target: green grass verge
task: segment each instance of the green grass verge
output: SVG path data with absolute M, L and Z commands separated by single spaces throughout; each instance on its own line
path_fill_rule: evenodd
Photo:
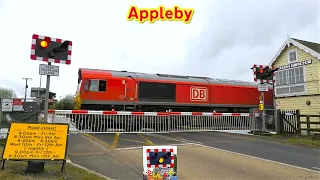
M 313 136 L 309 136 L 293 137 L 288 139 L 287 142 L 291 143 L 292 144 L 303 145 L 311 147 L 320 147 L 320 136 L 318 135 L 311 135 Z
M 298 145 L 302 145 L 300 146 L 315 148 L 313 147 L 320 148 L 320 135 L 314 135 L 306 136 L 308 135 L 302 136 L 289 136 L 273 135 L 269 135 L 266 137 L 277 140 L 281 140 L 284 143 Z M 263 134 L 262 136 L 264 136 Z
M 5 169 L 3 170 L 0 169 L 0 174 L 1 180 L 32 180 L 36 179 L 41 180 L 103 180 L 104 178 L 72 165 L 67 163 L 66 165 L 65 172 L 61 172 L 61 163 L 57 164 L 50 163 L 46 163 L 44 171 L 42 173 L 34 174 L 29 174 L 25 173 L 25 170 L 27 166 L 27 161 L 6 161 L 5 164 Z M 5 140 L 0 140 L 0 154 L 2 154 L 3 149 Z

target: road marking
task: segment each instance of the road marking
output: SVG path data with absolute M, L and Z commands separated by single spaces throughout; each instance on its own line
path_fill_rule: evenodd
M 107 180 L 115 180 L 113 179 L 112 179 L 97 172 L 89 169 L 85 167 L 75 163 L 73 163 L 69 158 L 66 162 L 74 166 L 84 170 L 91 173 L 101 177 Z
M 213 133 L 209 134 L 211 133 L 205 132 L 199 132 L 200 134 L 213 135 L 219 133 L 219 135 L 227 137 L 230 137 L 238 140 L 242 139 L 241 140 L 258 141 L 257 140 L 252 138 L 254 136 L 249 136 L 248 134 L 234 133 L 225 132 L 221 131 L 213 131 Z
M 320 171 L 320 168 L 318 167 L 311 167 L 311 168 L 316 170 L 319 171 Z
M 160 135 L 150 134 L 146 134 L 144 135 L 151 136 L 164 139 L 175 141 L 179 142 L 188 143 L 198 143 L 196 144 L 201 143 L 199 142 L 188 140 L 184 139 L 186 140 L 181 139 L 177 139 L 164 136 Z
M 112 150 L 114 151 L 118 151 L 125 150 L 129 150 L 140 149 L 144 148 L 141 146 L 137 146 L 139 147 L 134 147 L 122 148 L 118 148 Z
M 77 153 L 68 153 L 68 155 L 75 156 L 90 156 L 99 155 L 103 155 L 107 153 L 105 152 L 101 152 L 87 153 L 79 153 L 75 152 Z
M 186 142 L 201 143 L 199 142 L 188 140 L 177 135 L 173 133 L 171 133 L 171 137 L 172 136 L 178 139 L 175 141 L 182 141 Z M 223 140 L 225 141 L 219 140 L 210 140 L 202 142 L 202 143 L 207 142 L 238 142 L 239 140 L 237 139 L 235 140 Z M 204 134 L 206 133 L 204 132 L 198 132 Z
M 100 140 L 100 139 L 90 134 L 82 134 L 82 135 L 91 139 L 92 140 L 97 142 L 102 145 L 108 149 L 112 148 L 110 147 L 112 146 L 104 141 Z
M 113 151 L 117 151 L 128 150 L 141 149 L 144 147 L 140 146 L 138 147 L 134 147 L 120 148 L 113 149 Z M 181 144 L 168 144 L 164 146 L 189 146 L 193 145 L 194 146 L 198 146 L 198 144 L 194 143 L 185 143 Z M 163 146 L 165 145 L 161 145 L 159 146 Z
M 180 144 L 169 144 L 164 146 L 190 146 L 188 145 L 198 146 L 198 144 L 196 143 L 184 143 Z
M 142 144 L 146 143 L 147 142 L 133 140 L 129 139 L 121 138 L 118 139 L 131 142 L 134 142 Z
M 179 136 L 174 133 L 170 133 L 169 135 L 173 136 L 173 137 L 178 139 L 187 141 L 188 140 L 184 138 Z
M 307 171 L 311 172 L 320 173 L 319 171 L 317 171 L 310 169 L 297 166 L 288 164 L 275 161 L 266 159 L 253 156 L 249 155 L 236 152 L 234 152 L 226 150 L 213 147 L 208 146 L 201 144 L 196 144 L 196 145 L 212 149 L 217 150 L 224 152 L 230 153 L 238 155 L 241 155 L 247 157 L 256 159 L 264 161 L 273 163 L 277 164 L 291 167 L 296 168 Z
M 138 135 L 139 136 L 146 141 L 148 145 L 153 146 L 154 144 L 154 143 L 150 141 L 147 137 L 139 133 L 137 133 Z
M 117 145 L 119 139 L 120 133 L 116 133 L 114 137 L 113 142 L 111 148 L 111 149 L 115 149 Z

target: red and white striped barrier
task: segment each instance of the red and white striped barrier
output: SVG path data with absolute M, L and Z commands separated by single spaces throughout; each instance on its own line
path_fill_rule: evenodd
M 140 112 L 118 111 L 102 111 L 80 110 L 49 110 L 48 123 L 68 123 L 76 128 L 77 132 L 96 133 L 112 133 L 116 132 L 129 133 L 136 133 L 140 132 L 149 133 L 159 133 L 197 131 L 233 130 L 250 130 L 255 127 L 255 117 L 250 113 L 227 113 L 205 112 Z M 70 130 L 70 132 L 74 132 L 74 130 Z
M 251 113 L 220 113 L 200 112 L 140 112 L 120 111 L 101 111 L 83 110 L 48 110 L 49 113 L 54 114 L 87 114 L 106 115 L 131 115 L 150 116 L 167 116 L 171 115 L 190 116 L 253 116 L 253 114 Z

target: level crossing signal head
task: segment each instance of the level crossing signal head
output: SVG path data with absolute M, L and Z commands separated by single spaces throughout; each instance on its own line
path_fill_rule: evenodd
M 72 42 L 67 40 L 63 40 L 58 38 L 53 38 L 51 37 L 34 34 L 32 37 L 31 60 L 37 60 L 41 61 L 58 63 L 65 64 L 71 64 L 71 62 Z
M 159 164 L 171 164 L 171 152 L 153 152 L 151 156 L 150 162 L 152 165 Z
M 263 68 L 257 67 L 256 68 L 256 77 L 257 79 L 266 80 L 273 80 L 273 73 L 278 69 L 271 69 L 267 66 Z
M 262 74 L 264 73 L 264 69 L 260 69 L 259 71 L 261 75 Z
M 64 42 L 56 47 L 52 48 L 48 53 L 49 57 L 51 58 L 55 58 L 58 54 L 67 50 L 69 45 L 69 41 L 64 41 Z
M 47 48 L 49 45 L 51 41 L 51 38 L 50 37 L 46 37 L 40 42 L 40 46 L 43 48 Z

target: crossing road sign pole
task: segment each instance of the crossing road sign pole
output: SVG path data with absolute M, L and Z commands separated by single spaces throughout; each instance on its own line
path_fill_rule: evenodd
M 47 75 L 46 87 L 45 96 L 44 112 L 44 121 L 47 122 L 48 113 L 49 99 L 49 94 L 50 90 L 49 92 L 50 84 L 50 75 Z M 51 62 L 48 62 L 49 67 L 51 64 Z
M 30 58 L 32 60 L 47 62 L 48 64 L 47 66 L 39 65 L 39 75 L 46 75 L 47 77 L 45 96 L 44 113 L 44 121 L 47 122 L 48 112 L 48 108 L 50 88 L 50 76 L 59 76 L 59 67 L 51 66 L 51 63 L 56 63 L 70 65 L 71 63 L 72 46 L 72 42 L 67 40 L 63 40 L 58 38 L 49 37 L 36 34 L 32 34 L 32 42 Z
M 262 90 L 260 97 L 260 103 L 262 106 L 262 132 L 266 132 L 265 119 L 265 114 L 264 103 L 265 105 L 264 100 L 264 93 Z M 261 110 L 260 107 L 259 109 Z
M 268 90 L 268 83 L 270 83 L 274 84 L 275 82 L 274 78 L 275 74 L 275 70 L 276 71 L 279 69 L 277 68 L 272 68 L 274 67 L 269 68 L 269 66 L 260 65 L 256 65 L 256 63 L 251 69 L 253 70 L 254 80 L 255 82 L 260 81 L 260 83 L 258 86 L 258 91 L 260 91 L 260 95 L 261 93 L 259 100 L 260 100 L 259 105 L 259 110 L 263 111 L 262 112 L 262 132 L 266 132 L 265 118 L 265 114 L 266 116 L 264 105 L 265 107 L 264 96 L 264 92 L 267 92 Z

